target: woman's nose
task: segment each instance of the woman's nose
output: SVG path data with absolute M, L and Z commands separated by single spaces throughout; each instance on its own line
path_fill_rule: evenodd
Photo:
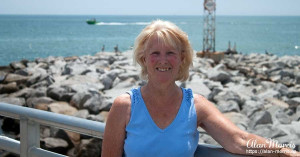
M 167 62 L 167 58 L 168 60 L 167 55 L 168 54 L 161 54 L 159 58 L 160 61 L 163 62 Z

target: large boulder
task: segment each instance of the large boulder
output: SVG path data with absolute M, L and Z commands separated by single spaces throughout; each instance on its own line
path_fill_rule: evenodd
M 26 102 L 24 98 L 12 97 L 3 97 L 5 98 L 0 98 L 0 102 L 7 103 L 7 104 L 11 104 L 21 106 L 25 106 Z
M 7 74 L 5 78 L 4 83 L 8 83 L 15 82 L 19 84 L 22 83 L 26 83 L 29 78 L 29 77 L 16 74 L 10 73 L 8 74 Z
M 48 97 L 31 97 L 27 99 L 27 106 L 33 108 L 45 110 L 48 110 L 48 105 L 52 103 L 53 101 L 54 103 L 54 100 Z
M 259 111 L 255 113 L 250 117 L 251 120 L 249 125 L 252 129 L 253 128 L 258 125 L 265 124 L 273 124 L 272 116 L 271 115 L 269 111 Z
M 16 82 L 10 82 L 12 83 L 4 84 L 0 84 L 0 94 L 7 93 L 12 93 L 18 91 L 19 89 Z
M 70 115 L 71 116 L 75 114 L 75 112 L 76 114 L 78 110 L 74 107 L 70 106 L 68 103 L 64 102 L 54 102 L 48 105 L 50 111 L 56 113 L 67 115 Z
M 54 152 L 61 154 L 66 154 L 68 149 L 67 148 L 69 147 L 68 143 L 64 140 L 60 138 L 48 137 L 41 140 L 41 148 L 42 148 L 49 151 Z

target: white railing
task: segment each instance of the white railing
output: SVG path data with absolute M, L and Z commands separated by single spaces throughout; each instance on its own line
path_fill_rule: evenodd
M 49 126 L 71 131 L 86 135 L 93 136 L 93 137 L 102 138 L 104 132 L 105 124 L 98 122 L 84 119 L 76 117 L 59 114 L 40 110 L 3 103 L 0 103 L 0 115 L 11 118 L 20 120 L 20 141 L 19 141 L 0 135 L 0 149 L 2 149 L 18 154 L 22 157 L 37 157 L 41 156 L 50 157 L 62 157 L 65 155 L 62 155 L 41 149 L 40 146 L 40 125 Z
M 49 126 L 71 131 L 90 136 L 100 138 L 104 137 L 103 136 L 105 125 L 104 123 L 88 120 L 76 117 L 59 114 L 20 106 L 3 103 L 0 102 L 0 115 L 11 118 L 20 120 L 20 141 L 19 141 L 0 135 L 0 149 L 4 150 L 18 154 L 22 157 L 66 157 L 63 155 L 59 154 L 45 150 L 40 148 L 40 125 Z M 196 157 L 205 156 L 215 157 L 219 156 L 226 157 L 237 157 L 240 155 L 234 155 L 225 151 L 222 147 L 218 146 L 211 145 L 205 144 L 200 144 L 197 148 L 195 155 Z

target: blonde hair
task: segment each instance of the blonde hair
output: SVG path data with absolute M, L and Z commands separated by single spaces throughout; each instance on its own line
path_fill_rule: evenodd
M 141 78 L 145 80 L 149 79 L 148 78 L 147 69 L 145 65 L 144 64 L 145 53 L 146 51 L 149 47 L 150 42 L 149 42 L 153 37 L 157 37 L 160 42 L 161 40 L 162 44 L 164 44 L 170 46 L 174 48 L 180 52 L 183 59 L 179 71 L 178 76 L 176 80 L 179 80 L 183 82 L 187 80 L 189 76 L 189 67 L 193 65 L 192 64 L 193 50 L 189 42 L 187 34 L 174 24 L 168 21 L 167 21 L 158 20 L 154 21 L 143 29 L 139 35 L 137 36 L 134 47 L 134 56 L 135 62 L 139 64 L 141 67 Z

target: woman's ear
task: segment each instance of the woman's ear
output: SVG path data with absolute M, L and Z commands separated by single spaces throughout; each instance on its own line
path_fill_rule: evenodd
M 184 54 L 185 52 L 183 49 L 181 52 L 181 61 L 184 62 L 185 56 Z

